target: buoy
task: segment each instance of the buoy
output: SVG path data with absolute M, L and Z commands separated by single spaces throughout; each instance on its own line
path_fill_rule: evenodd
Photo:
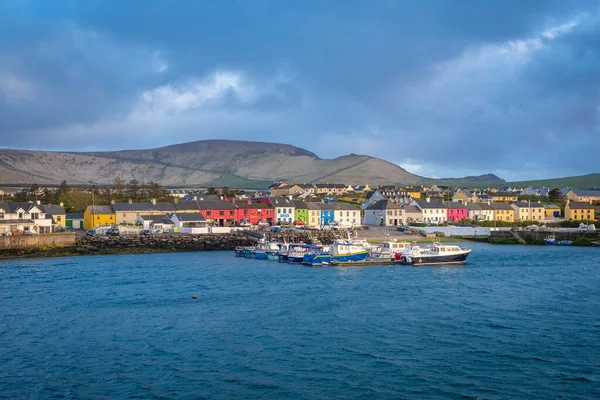
M 194 295 L 193 294 L 192 299 L 196 299 L 197 297 L 198 296 Z

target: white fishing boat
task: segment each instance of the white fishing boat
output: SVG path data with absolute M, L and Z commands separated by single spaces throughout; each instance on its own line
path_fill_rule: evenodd
M 417 245 L 408 246 L 402 256 L 401 261 L 403 264 L 414 265 L 449 265 L 464 264 L 468 256 L 472 250 L 469 248 L 462 248 L 456 245 L 436 243 L 436 242 L 423 248 Z
M 391 239 L 383 242 L 371 249 L 369 256 L 370 259 L 381 260 L 400 260 L 407 247 L 411 246 L 410 242 L 403 241 L 399 242 L 395 239 Z

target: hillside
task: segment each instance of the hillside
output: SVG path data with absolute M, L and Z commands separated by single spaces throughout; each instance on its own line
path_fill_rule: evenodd
M 557 187 L 561 188 L 569 186 L 569 187 L 581 189 L 600 188 L 600 173 L 595 173 L 579 176 L 548 179 L 527 181 L 515 182 L 509 182 L 511 186 L 525 187 L 529 186 L 538 187 Z
M 146 150 L 129 150 L 109 152 L 56 152 L 0 149 L 0 184 L 55 184 L 65 180 L 72 184 L 110 184 L 117 175 L 126 180 L 134 178 L 146 181 L 152 180 L 167 186 L 200 186 L 265 187 L 268 182 L 286 180 L 302 183 L 327 182 L 342 182 L 350 184 L 413 184 L 419 182 L 421 178 L 408 172 L 396 165 L 374 157 L 354 154 L 333 159 L 322 159 L 307 150 L 284 144 L 219 140 L 206 140 Z
M 434 184 L 455 187 L 485 187 L 492 186 L 490 187 L 502 186 L 507 183 L 502 179 L 493 174 L 484 174 L 486 175 L 474 176 L 469 176 L 462 178 L 443 178 L 439 179 L 425 178 L 423 180 L 423 184 L 428 185 Z

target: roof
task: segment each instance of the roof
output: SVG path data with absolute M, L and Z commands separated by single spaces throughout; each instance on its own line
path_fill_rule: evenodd
M 26 212 L 30 211 L 33 207 L 36 207 L 42 211 L 43 211 L 42 206 L 35 203 L 29 202 L 13 202 L 11 203 L 0 203 L 0 209 L 2 209 L 7 213 L 14 213 L 20 208 L 24 210 Z
M 354 211 L 359 210 L 356 206 L 346 203 L 332 202 L 334 203 L 326 204 L 335 210 L 345 210 Z
M 156 208 L 158 211 L 169 212 L 175 212 L 176 210 L 175 206 L 173 203 L 167 202 L 157 202 L 156 204 Z
M 233 203 L 228 201 L 222 200 L 199 200 L 197 203 L 200 210 L 237 210 L 237 206 Z
M 496 192 L 491 194 L 492 197 L 517 197 L 517 194 L 513 192 Z
M 457 202 L 450 202 L 446 203 L 447 208 L 452 209 L 466 209 L 468 208 L 467 205 Z
M 180 222 L 204 222 L 207 220 L 206 219 L 202 214 L 198 213 L 181 213 L 177 214 L 174 214 Z
M 543 208 L 543 205 L 540 203 L 533 203 L 521 202 L 517 202 L 512 204 L 519 208 L 530 208 L 528 207 L 535 208 Z
M 125 202 L 112 203 L 112 207 L 115 212 L 129 212 L 152 211 L 156 211 L 155 205 L 150 202 L 131 202 L 133 203 Z
M 506 203 L 491 203 L 490 206 L 493 210 L 508 210 L 512 211 L 513 209 L 510 204 Z
M 406 213 L 421 213 L 420 209 L 417 206 L 413 205 L 404 205 L 403 207 Z
M 306 203 L 303 201 L 298 200 L 294 200 L 293 203 L 295 207 L 295 208 L 300 209 L 307 209 Z
M 307 202 L 306 205 L 309 210 L 320 210 L 325 208 L 323 207 L 327 204 L 320 202 Z
M 280 196 L 278 197 L 270 197 L 269 200 L 273 206 L 281 207 L 280 206 L 294 207 L 294 205 L 293 201 L 286 197 Z
M 83 219 L 83 213 L 66 213 L 66 218 L 69 219 Z
M 374 203 L 369 205 L 366 209 L 369 210 L 378 210 L 397 209 L 404 209 L 403 207 L 395 203 L 394 201 L 385 199 L 384 200 L 380 200 Z
M 571 201 L 568 205 L 570 209 L 594 209 L 594 207 L 592 204 L 585 202 L 575 202 Z
M 48 215 L 65 215 L 66 213 L 64 207 L 59 205 L 43 205 L 45 206 L 41 206 L 42 210 Z
M 155 223 L 169 224 L 173 224 L 173 223 L 169 218 L 164 215 L 140 215 L 139 218 L 141 218 L 146 221 L 151 221 Z
M 253 203 L 249 204 L 246 202 L 238 202 L 240 203 L 236 203 L 237 207 L 241 209 L 269 209 L 273 208 L 268 204 L 262 203 Z
M 600 197 L 600 190 L 573 190 L 573 191 L 577 196 L 588 197 Z
M 421 209 L 437 209 L 444 208 L 445 210 L 446 206 L 444 204 L 437 200 L 429 200 L 431 201 L 423 200 L 415 200 L 415 201 Z
M 178 210 L 191 210 L 198 211 L 199 209 L 198 202 L 194 200 L 185 200 L 183 201 L 179 201 L 179 202 L 175 204 L 175 209 Z
M 554 204 L 546 204 L 545 203 L 544 208 L 551 209 L 560 209 L 560 207 Z
M 35 222 L 31 220 L 27 219 L 0 219 L 0 225 L 19 224 L 34 224 Z
M 106 205 L 100 205 L 98 206 L 88 206 L 87 209 L 88 210 L 93 214 L 103 214 L 105 215 L 110 214 L 110 215 L 114 214 L 114 213 L 111 207 Z

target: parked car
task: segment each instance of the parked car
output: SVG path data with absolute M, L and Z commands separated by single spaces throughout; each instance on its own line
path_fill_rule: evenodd
M 97 234 L 97 233 L 95 229 L 91 229 L 86 232 L 87 237 L 88 236 L 96 236 Z
M 150 235 L 151 231 L 147 229 L 143 229 L 140 231 L 140 235 L 145 236 Z
M 270 228 L 271 232 L 282 232 L 282 230 L 280 226 L 274 226 Z
M 75 232 L 75 229 L 72 227 L 66 227 L 65 230 L 69 232 Z
M 120 234 L 119 229 L 117 228 L 110 228 L 106 233 L 107 236 L 119 236 Z

